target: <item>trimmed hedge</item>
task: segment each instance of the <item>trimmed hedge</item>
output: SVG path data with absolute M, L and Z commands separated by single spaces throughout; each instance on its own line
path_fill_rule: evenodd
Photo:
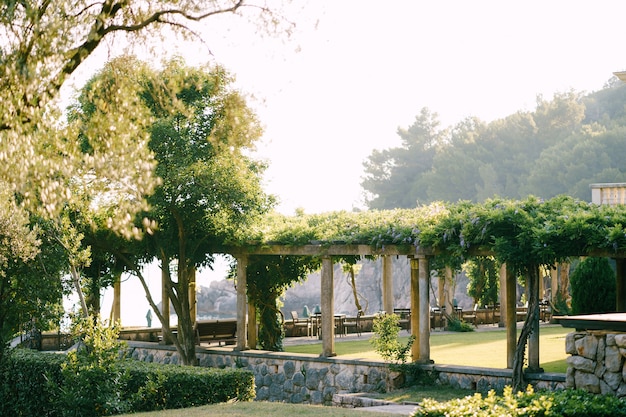
M 510 387 L 506 387 L 502 395 L 496 395 L 494 391 L 490 391 L 485 397 L 479 393 L 460 399 L 456 399 L 440 403 L 431 399 L 427 399 L 421 402 L 412 417 L 470 417 L 474 416 L 489 417 L 503 416 L 520 417 L 550 416 L 555 417 L 626 417 L 626 401 L 613 396 L 604 396 L 577 390 L 564 390 L 552 392 L 534 392 L 531 387 L 525 392 L 513 393 Z
M 250 371 L 238 369 L 220 369 L 152 364 L 129 360 L 117 363 L 123 380 L 123 390 L 117 399 L 125 406 L 120 411 L 128 412 L 147 411 L 166 409 L 182 408 L 229 401 L 249 401 L 255 398 L 254 377 Z M 0 416 L 12 416 L 35 417 L 48 416 L 52 417 L 68 415 L 69 409 L 59 409 L 57 398 L 64 385 L 61 367 L 65 360 L 64 354 L 43 353 L 20 349 L 6 355 L 0 367 L 0 380 L 4 382 L 0 386 Z

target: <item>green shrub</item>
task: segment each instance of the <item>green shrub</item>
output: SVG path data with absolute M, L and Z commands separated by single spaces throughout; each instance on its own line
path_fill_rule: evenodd
M 529 387 L 526 392 L 513 393 L 511 387 L 507 387 L 501 396 L 492 391 L 485 396 L 479 393 L 460 399 L 456 399 L 440 403 L 430 399 L 425 399 L 416 410 L 413 416 L 420 417 L 468 417 L 472 416 L 491 417 L 501 416 L 518 417 L 547 416 L 558 417 L 626 417 L 626 402 L 613 396 L 603 396 L 575 390 L 566 390 L 551 392 L 535 392 Z
M 0 407 L 0 416 L 60 416 L 52 409 L 53 393 L 50 389 L 51 384 L 59 384 L 62 378 L 61 371 L 61 365 L 65 359 L 64 355 L 48 353 L 42 353 L 21 349 L 6 352 L 0 365 Z
M 127 387 L 128 399 L 132 404 L 133 411 L 148 411 L 160 409 L 167 409 L 182 408 L 231 401 L 249 401 L 255 398 L 254 376 L 250 371 L 239 369 L 222 369 L 169 365 L 152 364 L 128 360 L 122 363 L 128 375 Z
M 449 316 L 448 320 L 447 331 L 464 332 L 472 332 L 475 330 L 473 325 L 455 317 Z
M 128 402 L 123 399 L 125 387 L 125 376 L 117 361 L 123 344 L 118 341 L 119 328 L 115 326 L 111 327 L 106 325 L 98 318 L 88 317 L 77 321 L 73 328 L 74 336 L 82 342 L 76 350 L 68 352 L 65 362 L 61 365 L 62 379 L 61 383 L 55 385 L 56 390 L 54 398 L 55 405 L 64 417 L 93 417 L 105 415 L 112 415 L 130 411 Z
M 82 398 L 75 398 L 71 403 L 72 408 L 62 408 L 69 399 L 58 399 L 60 387 L 67 387 L 68 381 L 63 380 L 62 366 L 66 359 L 64 354 L 44 353 L 21 349 L 8 353 L 0 366 L 0 377 L 4 383 L 0 385 L 0 416 L 41 417 L 60 417 L 66 415 L 104 415 L 117 413 L 122 410 L 126 412 L 149 411 L 174 408 L 181 408 L 227 401 L 249 401 L 255 398 L 254 377 L 250 371 L 239 369 L 219 369 L 153 364 L 129 360 L 116 361 L 115 375 L 120 376 L 118 381 L 111 381 L 110 375 L 97 371 L 87 371 L 83 379 L 71 377 L 72 383 L 84 385 L 73 387 L 71 391 Z M 106 393 L 94 393 L 92 388 L 96 385 L 104 389 Z M 105 397 L 110 399 L 102 405 L 95 407 Z M 76 408 L 82 404 L 88 407 L 81 411 Z M 93 380 L 98 377 L 102 379 L 97 384 Z M 92 395 L 97 398 L 88 399 L 85 395 Z
M 615 273 L 611 267 L 607 258 L 589 257 L 580 262 L 570 277 L 571 291 L 571 305 L 573 314 L 584 314 L 610 312 L 615 311 L 616 289 Z
M 406 362 L 408 354 L 414 341 L 414 336 L 410 336 L 406 346 L 401 343 L 398 336 L 400 331 L 399 316 L 395 314 L 383 314 L 373 319 L 373 336 L 370 341 L 376 351 L 385 361 L 397 364 Z

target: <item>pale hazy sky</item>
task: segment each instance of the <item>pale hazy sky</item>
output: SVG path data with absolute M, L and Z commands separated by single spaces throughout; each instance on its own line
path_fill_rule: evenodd
M 532 110 L 538 93 L 549 99 L 555 92 L 600 90 L 616 70 L 626 69 L 626 23 L 626 1 L 499 1 L 436 0 L 432 1 L 313 0 L 308 2 L 296 2 L 304 8 L 291 14 L 298 27 L 291 40 L 261 39 L 246 27 L 231 29 L 225 39 L 220 33 L 206 38 L 215 59 L 237 76 L 237 85 L 256 99 L 251 101 L 265 126 L 265 135 L 258 154 L 268 160 L 267 190 L 280 198 L 279 210 L 290 215 L 300 206 L 308 213 L 346 209 L 360 205 L 363 162 L 373 149 L 382 149 L 398 145 L 397 128 L 410 126 L 423 106 L 439 114 L 443 126 L 454 124 L 469 116 L 476 116 L 486 121 L 506 116 L 519 110 Z M 189 57 L 203 55 L 192 48 Z
M 599 90 L 615 71 L 626 69 L 626 2 L 622 0 L 581 1 L 577 0 L 472 1 L 464 0 L 321 0 L 295 1 L 293 9 L 285 13 L 298 24 L 291 40 L 259 37 L 253 27 L 239 21 L 235 27 L 215 20 L 205 22 L 205 39 L 212 55 L 208 53 L 206 44 L 176 49 L 175 43 L 164 46 L 167 53 L 181 53 L 193 64 L 208 59 L 223 65 L 237 77 L 236 86 L 251 97 L 250 102 L 265 127 L 265 134 L 257 155 L 267 160 L 269 168 L 266 173 L 267 191 L 277 195 L 281 201 L 278 210 L 292 215 L 297 207 L 309 213 L 350 209 L 361 204 L 360 180 L 363 174 L 363 162 L 374 149 L 383 149 L 399 145 L 397 129 L 410 127 L 423 106 L 439 114 L 443 126 L 450 126 L 471 115 L 490 121 L 521 110 L 532 110 L 538 93 L 549 99 L 555 92 Z M 133 295 L 133 303 L 122 303 L 135 311 L 134 320 L 143 323 L 147 304 Z M 100 68 L 105 63 L 101 55 L 91 58 L 91 67 Z M 207 280 L 223 278 L 223 267 L 218 267 L 217 274 L 201 275 Z M 138 292 L 123 290 L 129 296 Z

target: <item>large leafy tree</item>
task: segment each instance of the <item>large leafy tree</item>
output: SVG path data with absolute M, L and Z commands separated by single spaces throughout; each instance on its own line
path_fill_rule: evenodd
M 62 313 L 61 298 L 64 288 L 61 278 L 62 272 L 67 270 L 62 249 L 51 232 L 50 223 L 41 219 L 29 218 L 25 213 L 15 207 L 8 192 L 4 190 L 0 195 L 5 204 L 0 204 L 0 238 L 2 243 L 0 247 L 0 357 L 7 342 L 16 334 L 27 326 L 41 330 L 45 330 L 58 323 L 59 317 Z
M 133 214 L 143 209 L 143 196 L 153 191 L 155 183 L 145 146 L 141 141 L 128 142 L 138 136 L 137 125 L 143 114 L 133 112 L 133 86 L 129 84 L 115 96 L 117 108 L 129 107 L 115 119 L 105 116 L 96 127 L 102 146 L 93 141 L 94 151 L 85 155 L 77 145 L 77 131 L 71 125 L 59 130 L 58 115 L 54 111 L 54 103 L 67 80 L 98 47 L 116 34 L 124 35 L 126 42 L 132 45 L 139 35 L 150 35 L 151 40 L 173 33 L 192 33 L 189 29 L 192 23 L 220 14 L 240 14 L 250 10 L 250 18 L 273 24 L 279 21 L 269 8 L 262 4 L 250 4 L 240 0 L 132 1 L 104 0 L 93 2 L 83 0 L 73 1 L 26 0 L 3 2 L 0 6 L 0 36 L 3 40 L 0 46 L 0 177 L 32 207 L 46 214 L 58 214 L 66 202 L 74 198 L 71 181 L 78 175 L 103 175 L 135 197 L 119 201 L 111 212 L 109 226 L 128 233 Z M 104 188 L 108 183 L 99 183 Z
M 193 24 L 218 15 L 243 15 L 268 30 L 286 28 L 282 19 L 263 3 L 246 2 L 239 0 L 190 0 L 142 1 L 110 0 L 87 1 L 11 0 L 0 3 L 0 150 L 0 178 L 2 189 L 11 192 L 0 199 L 0 211 L 11 211 L 17 227 L 25 216 L 32 214 L 53 220 L 52 228 L 69 258 L 74 282 L 80 282 L 79 266 L 87 266 L 87 262 L 78 261 L 74 250 L 80 247 L 80 235 L 73 226 L 66 223 L 64 211 L 78 203 L 81 211 L 108 206 L 103 225 L 126 236 L 138 236 L 140 230 L 133 223 L 135 214 L 146 209 L 145 196 L 152 193 L 158 182 L 154 173 L 155 164 L 147 147 L 148 135 L 144 127 L 150 112 L 141 111 L 133 83 L 123 85 L 113 82 L 101 86 L 104 96 L 109 92 L 109 100 L 93 101 L 91 130 L 81 130 L 81 122 L 75 119 L 63 124 L 57 106 L 61 89 L 91 55 L 100 48 L 109 47 L 118 54 L 125 44 L 130 48 L 150 44 L 154 45 L 167 36 L 196 36 Z M 9 240 L 3 240 L 0 252 L 9 254 L 15 260 L 33 257 L 25 245 L 18 252 Z M 2 315 L 11 313 L 3 308 Z M 30 236 L 24 228 L 24 236 Z
M 361 183 L 365 192 L 368 206 L 375 209 L 408 208 L 416 207 L 418 203 L 426 201 L 428 184 L 423 179 L 423 175 L 431 170 L 433 161 L 437 148 L 442 142 L 446 134 L 439 129 L 439 122 L 436 113 L 432 113 L 427 108 L 423 108 L 411 126 L 407 129 L 399 128 L 398 133 L 402 142 L 400 147 L 381 151 L 375 150 L 364 163 L 365 175 Z
M 151 119 L 149 148 L 157 162 L 156 171 L 161 183 L 148 199 L 149 209 L 141 215 L 151 220 L 142 222 L 149 231 L 143 241 L 125 245 L 114 239 L 112 247 L 116 259 L 123 261 L 127 269 L 134 272 L 142 281 L 147 292 L 146 278 L 141 273 L 141 265 L 155 259 L 160 263 L 168 294 L 178 318 L 178 337 L 172 337 L 167 317 L 163 317 L 148 290 L 148 298 L 154 310 L 177 347 L 184 363 L 191 364 L 195 362 L 195 343 L 189 293 L 196 268 L 212 266 L 214 251 L 226 242 L 240 240 L 253 226 L 258 217 L 271 207 L 273 199 L 262 192 L 261 180 L 264 164 L 251 159 L 248 154 L 261 134 L 259 123 L 241 95 L 230 87 L 231 77 L 221 68 L 190 68 L 178 59 L 167 62 L 160 71 L 155 71 L 128 56 L 110 62 L 104 70 L 87 85 L 86 92 L 93 85 L 106 85 L 112 81 L 138 85 L 136 93 L 144 109 L 150 112 Z M 100 101 L 100 94 L 96 94 L 92 100 L 80 101 L 75 109 L 79 114 L 85 129 L 89 131 L 91 103 Z

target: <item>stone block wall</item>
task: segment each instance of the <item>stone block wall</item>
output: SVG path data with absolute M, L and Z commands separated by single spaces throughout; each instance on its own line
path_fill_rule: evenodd
M 389 365 L 381 361 L 370 361 L 320 357 L 316 355 L 294 354 L 253 350 L 239 352 L 227 347 L 213 347 L 209 348 L 197 347 L 197 354 L 200 366 L 220 368 L 243 368 L 251 371 L 255 376 L 257 400 L 297 403 L 331 405 L 338 395 L 356 393 L 383 392 L 393 389 L 403 380 L 402 375 L 389 371 Z M 421 366 L 433 379 L 434 383 L 472 390 L 485 391 L 492 389 L 500 390 L 511 383 L 512 373 L 511 369 L 498 369 L 430 364 Z M 179 357 L 174 347 L 142 342 L 129 342 L 129 352 L 132 358 L 142 361 L 169 364 L 179 364 Z M 566 375 L 560 374 L 542 373 L 527 375 L 530 383 L 537 388 L 554 390 L 564 388 Z M 343 395 L 342 399 L 351 397 Z
M 566 338 L 566 352 L 570 355 L 567 359 L 568 367 L 566 378 L 566 384 L 568 388 L 580 389 L 594 393 L 615 395 L 619 397 L 626 397 L 626 369 L 625 365 L 626 349 L 626 333 L 620 333 L 608 331 L 592 331 L 580 331 L 568 334 Z
M 335 394 L 354 393 L 383 392 L 390 389 L 398 375 L 390 371 L 388 365 L 383 362 L 323 358 L 316 355 L 292 354 L 280 352 L 269 352 L 253 350 L 241 352 L 234 351 L 230 348 L 197 348 L 197 354 L 200 366 L 222 368 L 242 368 L 252 371 L 255 377 L 257 400 L 273 401 L 295 403 L 331 405 Z M 132 358 L 140 361 L 179 364 L 179 357 L 174 347 L 153 344 L 131 343 L 128 348 Z

